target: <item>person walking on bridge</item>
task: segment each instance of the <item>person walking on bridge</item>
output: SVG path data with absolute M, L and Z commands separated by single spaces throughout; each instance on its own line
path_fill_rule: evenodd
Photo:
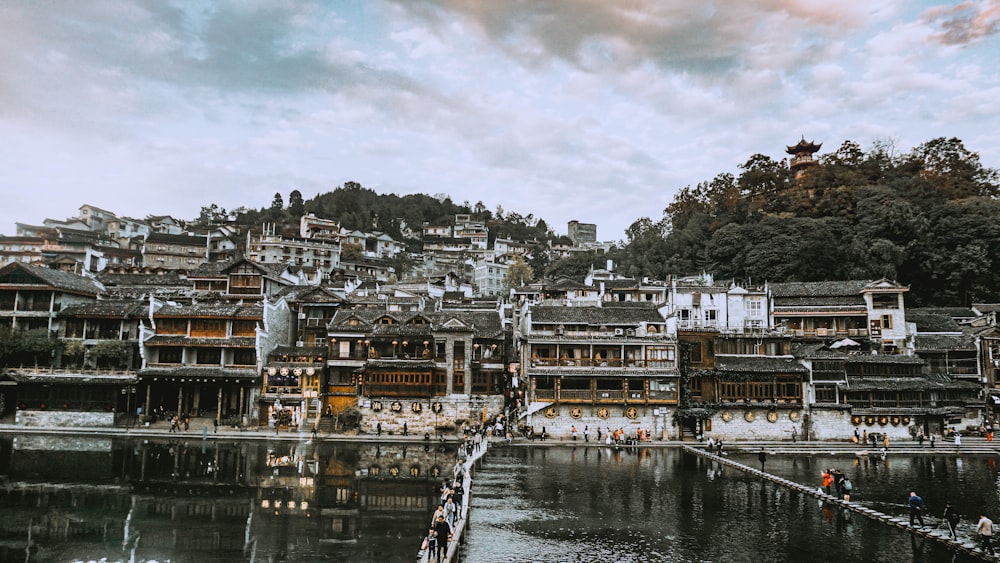
M 761 465 L 761 472 L 764 472 L 767 456 L 765 449 L 761 448 L 758 454 L 758 459 Z
M 908 503 L 910 511 L 909 523 L 913 527 L 915 518 L 920 523 L 920 527 L 924 527 L 925 525 L 922 514 L 925 507 L 923 499 L 915 492 L 911 491 L 909 496 Z
M 961 517 L 950 501 L 948 501 L 945 506 L 945 510 L 943 516 L 948 525 L 952 541 L 957 539 L 956 532 L 957 523 Z
M 993 522 L 985 515 L 980 514 L 980 519 L 977 525 L 977 532 L 979 536 L 983 550 L 988 552 L 992 555 L 996 555 L 993 546 L 992 547 Z
M 451 532 L 451 528 L 443 516 L 439 516 L 437 521 L 433 527 L 437 537 L 437 547 L 436 560 L 441 562 L 442 556 L 442 551 L 447 558 L 447 550 Z

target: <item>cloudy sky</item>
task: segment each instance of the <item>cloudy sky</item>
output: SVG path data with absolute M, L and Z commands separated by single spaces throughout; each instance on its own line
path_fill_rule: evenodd
M 197 1 L 35 0 L 0 3 L 0 234 L 14 235 L 16 222 L 39 225 L 46 218 L 66 219 L 87 203 L 133 218 L 162 213 L 189 220 L 212 202 L 225 208 L 269 206 L 274 194 L 299 189 L 307 199 L 352 180 L 381 193 L 429 193 L 543 218 L 561 234 L 569 220 L 597 223 L 599 240 L 621 240 L 626 227 L 641 216 L 657 219 L 678 189 L 737 169 L 755 152 L 784 159 L 784 147 L 804 138 L 823 143 L 823 154 L 851 139 L 867 149 L 876 141 L 891 141 L 900 153 L 937 137 L 958 137 L 990 167 L 1000 169 L 1000 1 L 814 0 L 665 1 L 661 0 L 491 0 Z

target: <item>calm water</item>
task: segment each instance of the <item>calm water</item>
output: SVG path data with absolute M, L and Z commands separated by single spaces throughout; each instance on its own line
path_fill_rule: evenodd
M 513 448 L 492 449 L 475 474 L 472 516 L 463 561 L 481 563 L 520 561 L 559 562 L 747 561 L 916 562 L 952 561 L 952 554 L 933 541 L 914 541 L 911 535 L 853 513 L 819 505 L 819 501 L 696 456 L 671 449 L 612 450 L 607 448 Z M 918 490 L 929 506 L 928 524 L 937 525 L 946 500 L 951 499 L 962 514 L 975 515 L 984 507 L 990 515 L 1000 515 L 995 456 L 891 456 L 885 460 L 839 456 L 771 456 L 767 462 L 767 470 L 801 483 L 818 485 L 823 467 L 840 467 L 856 485 L 851 498 L 888 513 L 908 514 L 904 503 L 910 489 Z M 959 533 L 972 537 L 975 520 L 962 519 Z M 756 467 L 756 455 L 731 457 Z
M 326 443 L 203 441 L 196 436 L 172 441 L 62 437 L 26 435 L 15 438 L 0 437 L 0 562 L 30 563 L 90 561 L 183 562 L 273 562 L 344 561 L 413 562 L 436 501 L 440 483 L 454 465 L 454 454 L 422 445 L 346 445 Z
M 195 435 L 176 440 L 126 440 L 32 435 L 0 438 L 0 563 L 34 563 L 90 561 L 183 562 L 296 562 L 329 561 L 413 563 L 438 495 L 437 488 L 454 464 L 454 451 L 416 445 L 206 441 Z M 469 535 L 461 561 L 475 563 L 519 561 L 559 562 L 740 561 L 951 561 L 951 554 L 934 542 L 912 543 L 909 535 L 851 513 L 818 505 L 818 501 L 678 450 L 500 446 L 491 451 L 476 471 Z M 1000 513 L 995 458 L 983 456 L 891 456 L 886 460 L 848 457 L 771 455 L 766 468 L 801 483 L 816 483 L 823 467 L 841 467 L 855 482 L 853 498 L 886 512 L 904 514 L 906 493 L 914 488 L 926 498 L 931 514 L 938 516 L 950 497 L 963 514 Z M 974 521 L 962 520 L 963 533 L 970 534 Z M 757 464 L 753 454 L 740 460 Z

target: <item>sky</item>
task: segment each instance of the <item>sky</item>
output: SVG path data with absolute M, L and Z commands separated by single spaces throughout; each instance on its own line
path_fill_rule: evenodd
M 667 1 L 663 0 L 350 0 L 322 2 L 270 0 L 206 1 L 31 0 L 0 2 L 0 234 L 14 235 L 16 222 L 39 226 L 45 218 L 65 220 L 87 203 L 133 219 L 160 214 L 194 220 L 203 206 L 262 208 L 298 189 L 306 200 L 352 181 L 380 193 L 448 195 L 454 201 L 544 219 L 557 234 L 565 234 L 569 220 L 598 224 L 598 240 L 623 241 L 627 227 L 642 216 L 658 221 L 678 190 L 732 172 L 758 152 L 779 161 L 802 138 L 823 144 L 820 154 L 833 152 L 848 139 L 866 149 L 887 142 L 899 155 L 937 137 L 957 137 L 990 168 L 1000 168 L 1000 1 L 812 0 Z

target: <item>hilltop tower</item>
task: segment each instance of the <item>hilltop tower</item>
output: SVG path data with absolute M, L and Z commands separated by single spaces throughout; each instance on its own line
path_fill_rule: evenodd
M 813 154 L 821 148 L 822 144 L 817 144 L 812 141 L 806 142 L 803 135 L 801 140 L 795 145 L 786 147 L 786 153 L 792 155 L 790 166 L 791 170 L 794 172 L 795 178 L 799 178 L 807 169 L 818 164 L 813 158 Z

